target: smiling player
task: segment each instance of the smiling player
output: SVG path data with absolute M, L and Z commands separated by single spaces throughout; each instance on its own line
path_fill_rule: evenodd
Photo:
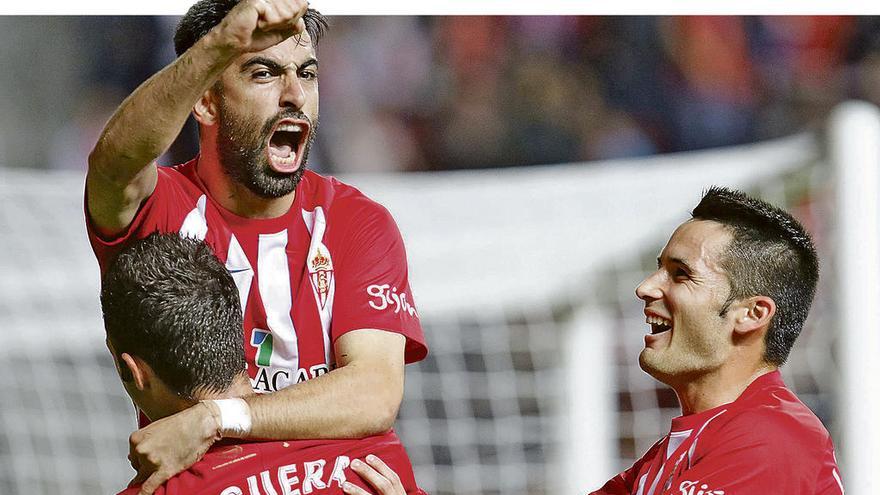
M 318 126 L 318 61 L 315 47 L 328 24 L 305 0 L 201 0 L 182 18 L 174 39 L 179 57 L 136 89 L 115 112 L 90 155 L 86 187 L 86 209 L 89 238 L 104 272 L 122 247 L 155 231 L 175 232 L 205 240 L 233 276 L 241 300 L 248 376 L 257 396 L 189 408 L 132 434 L 131 455 L 145 494 L 201 457 L 218 436 L 277 439 L 353 438 L 382 434 L 397 442 L 391 429 L 402 399 L 404 364 L 422 359 L 427 351 L 408 281 L 406 256 L 400 235 L 388 211 L 349 186 L 306 170 L 309 150 Z M 154 161 L 170 146 L 191 112 L 199 124 L 200 153 L 190 163 L 159 169 Z
M 658 258 L 658 269 L 639 285 L 635 294 L 644 301 L 646 321 L 651 327 L 638 361 L 643 370 L 675 390 L 683 415 L 673 419 L 670 433 L 660 440 L 634 465 L 605 484 L 595 495 L 756 495 L 841 495 L 843 490 L 829 434 L 811 411 L 783 384 L 778 368 L 785 362 L 807 316 L 818 278 L 818 262 L 810 236 L 791 215 L 762 201 L 725 188 L 712 188 L 706 193 L 688 221 L 677 228 Z

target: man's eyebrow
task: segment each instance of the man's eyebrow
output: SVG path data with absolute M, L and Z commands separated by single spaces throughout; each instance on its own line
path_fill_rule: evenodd
M 278 62 L 272 59 L 260 56 L 255 56 L 242 64 L 241 69 L 243 71 L 252 66 L 257 65 L 262 65 L 269 69 L 275 71 L 280 71 L 285 67 Z
M 311 66 L 315 66 L 319 65 L 317 59 L 313 58 L 309 58 L 299 66 L 299 70 L 301 70 L 307 67 Z
M 277 61 L 266 57 L 256 56 L 242 64 L 241 69 L 243 71 L 254 65 L 262 65 L 275 72 L 279 72 L 285 69 L 287 65 L 282 65 Z M 306 67 L 314 65 L 317 66 L 317 61 L 314 57 L 308 59 L 296 68 L 297 70 L 301 70 Z M 291 64 L 290 65 L 296 67 L 296 64 Z

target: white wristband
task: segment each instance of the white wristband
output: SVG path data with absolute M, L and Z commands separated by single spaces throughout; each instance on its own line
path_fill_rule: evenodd
M 231 399 L 209 400 L 217 406 L 220 412 L 221 433 L 222 437 L 243 438 L 249 434 L 252 424 L 249 405 L 243 399 L 237 398 Z

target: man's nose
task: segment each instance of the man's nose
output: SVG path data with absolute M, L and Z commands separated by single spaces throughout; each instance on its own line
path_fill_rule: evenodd
M 662 272 L 659 270 L 646 277 L 636 288 L 635 293 L 638 298 L 647 301 L 658 299 L 662 297 L 662 292 L 660 288 L 660 283 L 662 276 Z
M 279 103 L 281 107 L 291 107 L 297 109 L 301 109 L 305 104 L 305 93 L 300 80 L 295 74 L 284 77 L 284 84 Z

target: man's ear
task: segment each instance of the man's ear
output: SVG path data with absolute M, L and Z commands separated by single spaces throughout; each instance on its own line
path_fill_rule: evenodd
M 217 122 L 219 101 L 220 95 L 216 84 L 204 92 L 193 108 L 193 115 L 197 122 L 206 126 L 212 126 Z
M 121 375 L 124 381 L 132 381 L 137 389 L 142 391 L 149 387 L 152 370 L 143 360 L 138 357 L 123 352 L 120 357 Z M 127 375 L 131 376 L 129 380 L 126 380 Z
M 772 298 L 765 296 L 754 296 L 743 301 L 741 310 L 738 313 L 734 323 L 734 332 L 743 336 L 754 331 L 769 327 L 773 317 L 776 312 L 776 305 Z

